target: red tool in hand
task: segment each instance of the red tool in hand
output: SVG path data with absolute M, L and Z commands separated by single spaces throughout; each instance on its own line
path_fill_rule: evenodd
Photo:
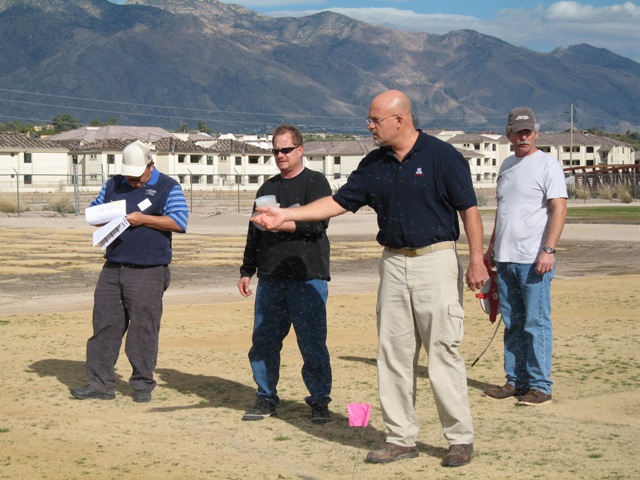
M 500 310 L 499 305 L 497 278 L 497 273 L 495 265 L 488 265 L 485 262 L 485 265 L 489 274 L 489 278 L 485 282 L 479 293 L 476 294 L 476 298 L 479 298 L 483 311 L 489 315 L 490 322 L 494 323 Z
M 497 279 L 497 271 L 495 265 L 492 260 L 489 265 L 486 261 L 485 265 L 489 274 L 489 278 L 485 282 L 479 293 L 476 294 L 476 298 L 479 298 L 483 311 L 489 315 L 489 319 L 491 323 L 495 322 L 500 312 Z M 498 331 L 501 322 L 498 323 L 495 330 L 489 342 L 483 351 L 474 361 L 471 366 L 472 367 L 477 363 L 490 346 Z

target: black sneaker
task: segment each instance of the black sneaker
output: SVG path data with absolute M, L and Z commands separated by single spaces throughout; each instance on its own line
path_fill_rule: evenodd
M 152 394 L 150 390 L 134 390 L 133 397 L 133 401 L 139 403 L 143 403 L 150 402 L 152 398 Z
M 331 418 L 329 410 L 327 405 L 315 404 L 311 406 L 311 419 L 312 423 L 317 424 L 322 424 L 326 423 L 331 422 Z
M 74 388 L 70 389 L 71 395 L 77 399 L 82 400 L 89 399 L 112 400 L 116 398 L 115 393 L 98 390 L 90 385 L 87 385 L 83 387 Z
M 250 409 L 246 411 L 242 418 L 243 421 L 252 421 L 261 420 L 265 418 L 277 415 L 276 408 L 273 404 L 269 402 L 266 398 L 262 396 L 258 396 L 255 405 Z

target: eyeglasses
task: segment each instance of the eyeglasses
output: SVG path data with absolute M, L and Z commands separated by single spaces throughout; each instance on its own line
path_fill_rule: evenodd
M 387 117 L 381 118 L 371 117 L 367 117 L 365 120 L 367 125 L 372 125 L 370 124 L 379 125 L 388 118 L 400 116 L 396 114 Z
M 296 146 L 280 148 L 279 149 L 275 148 L 271 149 L 274 156 L 276 156 L 280 153 L 287 155 L 300 146 L 301 145 L 296 145 Z

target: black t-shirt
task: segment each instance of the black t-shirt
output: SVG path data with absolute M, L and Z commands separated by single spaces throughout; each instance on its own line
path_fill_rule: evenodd
M 326 232 L 329 220 L 320 222 L 296 222 L 296 233 L 261 231 L 250 221 L 243 261 L 240 271 L 242 276 L 251 276 L 257 271 L 259 277 L 302 280 L 319 279 L 330 280 L 329 265 L 330 247 Z M 279 174 L 269 179 L 259 188 L 256 197 L 264 195 L 274 195 L 281 207 L 288 208 L 296 204 L 305 205 L 323 197 L 331 195 L 331 189 L 325 175 L 306 168 L 294 178 L 284 179 Z

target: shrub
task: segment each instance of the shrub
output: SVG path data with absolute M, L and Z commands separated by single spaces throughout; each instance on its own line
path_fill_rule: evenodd
M 482 194 L 478 194 L 477 197 L 477 203 L 479 207 L 483 207 L 487 205 L 489 201 L 488 197 Z
M 6 197 L 0 197 L 0 212 L 7 213 L 18 213 L 18 208 L 17 202 L 15 199 Z
M 63 215 L 76 213 L 75 207 L 70 200 L 66 197 L 60 197 L 50 204 L 42 206 L 43 211 L 54 211 Z
M 609 200 L 613 200 L 614 196 L 614 192 L 611 186 L 609 185 L 604 185 L 600 187 L 599 187 L 597 191 L 597 198 L 602 199 Z
M 629 203 L 633 202 L 634 199 L 632 194 L 631 193 L 631 189 L 629 185 L 619 185 L 616 190 L 616 194 L 619 200 L 623 203 Z
M 586 200 L 590 198 L 591 196 L 590 190 L 583 186 L 580 185 L 576 186 L 574 190 L 575 198 L 577 199 L 581 199 L 586 202 Z

